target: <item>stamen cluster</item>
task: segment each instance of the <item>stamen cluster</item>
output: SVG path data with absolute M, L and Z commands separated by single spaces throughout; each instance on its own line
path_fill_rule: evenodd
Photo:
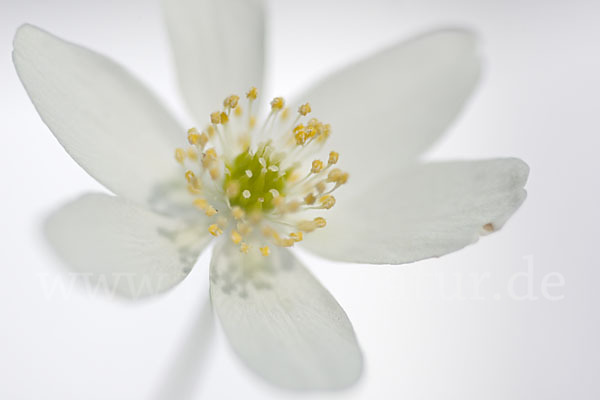
M 349 174 L 335 167 L 340 155 L 334 151 L 329 152 L 326 160 L 315 159 L 308 163 L 304 161 L 320 151 L 331 133 L 331 126 L 313 118 L 304 121 L 312 110 L 309 102 L 300 106 L 296 117 L 292 122 L 283 97 L 276 97 L 270 102 L 271 110 L 261 126 L 257 126 L 255 101 L 258 97 L 258 90 L 253 87 L 246 94 L 246 112 L 240 104 L 240 97 L 236 95 L 228 96 L 223 102 L 223 109 L 211 113 L 208 124 L 203 131 L 193 128 L 188 130 L 188 147 L 175 149 L 175 158 L 183 167 L 188 190 L 193 197 L 192 204 L 210 220 L 208 230 L 214 237 L 227 233 L 232 242 L 239 246 L 241 252 L 246 253 L 256 247 L 264 257 L 270 254 L 269 245 L 289 247 L 302 240 L 304 234 L 326 227 L 326 220 L 320 216 L 306 218 L 314 211 L 331 209 L 337 201 L 332 193 L 347 182 Z

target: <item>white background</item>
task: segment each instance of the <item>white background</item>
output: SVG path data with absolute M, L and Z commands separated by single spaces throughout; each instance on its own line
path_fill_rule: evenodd
M 355 327 L 366 360 L 364 376 L 355 387 L 340 393 L 315 393 L 307 398 L 396 399 L 599 399 L 599 278 L 600 198 L 598 168 L 600 92 L 599 3 L 592 1 L 525 0 L 519 1 L 391 1 L 276 0 L 270 2 L 268 90 L 272 93 L 290 95 L 326 72 L 404 37 L 438 26 L 467 26 L 480 32 L 486 64 L 484 79 L 468 108 L 432 152 L 431 157 L 472 158 L 494 156 L 518 156 L 531 165 L 528 200 L 501 232 L 483 239 L 479 244 L 443 258 L 397 267 L 332 264 L 306 255 L 305 261 L 346 310 Z M 44 242 L 39 228 L 45 215 L 67 200 L 89 190 L 104 190 L 69 158 L 37 116 L 15 74 L 10 57 L 12 36 L 20 23 L 29 22 L 114 57 L 148 82 L 187 123 L 176 89 L 160 9 L 154 1 L 2 0 L 0 15 L 0 163 L 0 257 L 0 399 L 57 399 L 298 398 L 303 396 L 274 389 L 239 364 L 206 306 L 208 254 L 204 254 L 187 280 L 166 295 L 134 304 L 92 293 L 80 285 L 69 288 L 68 276 Z M 548 282 L 564 279 L 564 286 L 541 291 L 545 276 L 554 273 Z M 49 293 L 56 282 L 68 285 L 65 292 Z

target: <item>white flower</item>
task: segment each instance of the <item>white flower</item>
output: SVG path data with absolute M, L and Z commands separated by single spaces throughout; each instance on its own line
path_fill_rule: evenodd
M 200 125 L 187 134 L 145 86 L 112 61 L 89 50 L 64 41 L 31 25 L 23 25 L 15 36 L 13 57 L 17 72 L 40 115 L 65 149 L 85 170 L 117 195 L 87 194 L 54 213 L 47 223 L 48 238 L 70 266 L 109 278 L 120 293 L 137 297 L 166 290 L 184 279 L 211 238 L 218 236 L 211 262 L 211 298 L 229 341 L 246 364 L 273 383 L 289 388 L 330 389 L 349 386 L 361 375 L 362 357 L 352 326 L 342 308 L 287 248 L 300 241 L 305 248 L 329 259 L 360 263 L 399 264 L 447 254 L 476 241 L 480 235 L 499 229 L 524 200 L 528 167 L 518 159 L 421 163 L 418 156 L 432 144 L 457 115 L 479 78 L 479 64 L 474 36 L 462 30 L 440 30 L 398 44 L 332 75 L 310 89 L 286 110 L 283 99 L 273 99 L 269 115 L 262 117 L 254 89 L 243 96 L 252 85 L 261 88 L 264 56 L 264 17 L 260 2 L 236 0 L 169 0 L 164 4 L 181 86 L 187 104 Z M 327 123 L 311 118 L 313 114 Z

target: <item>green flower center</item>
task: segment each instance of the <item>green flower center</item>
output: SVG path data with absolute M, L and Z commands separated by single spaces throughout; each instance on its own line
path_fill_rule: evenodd
M 225 165 L 226 171 L 223 187 L 229 198 L 231 206 L 238 206 L 248 213 L 255 211 L 271 211 L 274 207 L 273 198 L 285 195 L 286 184 L 292 170 L 281 171 L 279 161 L 274 157 L 269 156 L 268 146 L 263 146 L 254 154 L 247 150 L 235 157 L 232 162 Z

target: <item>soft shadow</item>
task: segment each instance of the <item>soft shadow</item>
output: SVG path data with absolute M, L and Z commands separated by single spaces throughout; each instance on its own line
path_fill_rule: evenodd
M 180 345 L 163 380 L 160 384 L 157 389 L 156 395 L 151 398 L 155 400 L 191 399 L 198 390 L 202 381 L 202 376 L 206 366 L 206 362 L 214 335 L 214 318 L 210 301 L 208 295 L 203 297 L 201 306 L 196 318 L 191 327 L 190 331 L 183 337 Z

